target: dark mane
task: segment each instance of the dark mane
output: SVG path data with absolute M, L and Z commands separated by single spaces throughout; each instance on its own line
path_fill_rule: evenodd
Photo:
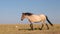
M 23 14 L 26 15 L 31 16 L 33 14 L 31 13 L 27 13 L 29 12 Z

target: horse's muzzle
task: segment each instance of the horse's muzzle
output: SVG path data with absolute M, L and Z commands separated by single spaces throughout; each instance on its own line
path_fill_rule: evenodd
M 23 21 L 23 19 L 20 20 Z

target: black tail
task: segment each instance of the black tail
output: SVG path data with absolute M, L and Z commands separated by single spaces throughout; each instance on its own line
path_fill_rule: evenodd
M 46 17 L 47 22 L 48 21 L 51 26 L 53 26 L 53 25 L 49 20 L 47 16 Z

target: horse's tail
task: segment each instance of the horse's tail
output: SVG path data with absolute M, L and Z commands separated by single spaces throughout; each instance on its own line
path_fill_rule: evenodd
M 46 17 L 47 22 L 48 21 L 51 26 L 53 26 L 53 25 L 49 20 L 47 16 Z

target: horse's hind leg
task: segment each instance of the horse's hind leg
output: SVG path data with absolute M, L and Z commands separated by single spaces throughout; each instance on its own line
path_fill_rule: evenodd
M 44 25 L 43 23 L 40 29 L 41 31 Z
M 42 27 L 46 25 L 48 30 L 49 28 L 47 23 L 44 22 L 46 21 L 42 21 L 42 25 L 41 29 L 44 28 Z
M 47 29 L 49 29 L 48 24 L 46 22 Z
M 46 27 L 47 25 L 47 29 L 49 29 L 48 25 L 49 24 L 45 23 L 45 21 L 43 22 Z

